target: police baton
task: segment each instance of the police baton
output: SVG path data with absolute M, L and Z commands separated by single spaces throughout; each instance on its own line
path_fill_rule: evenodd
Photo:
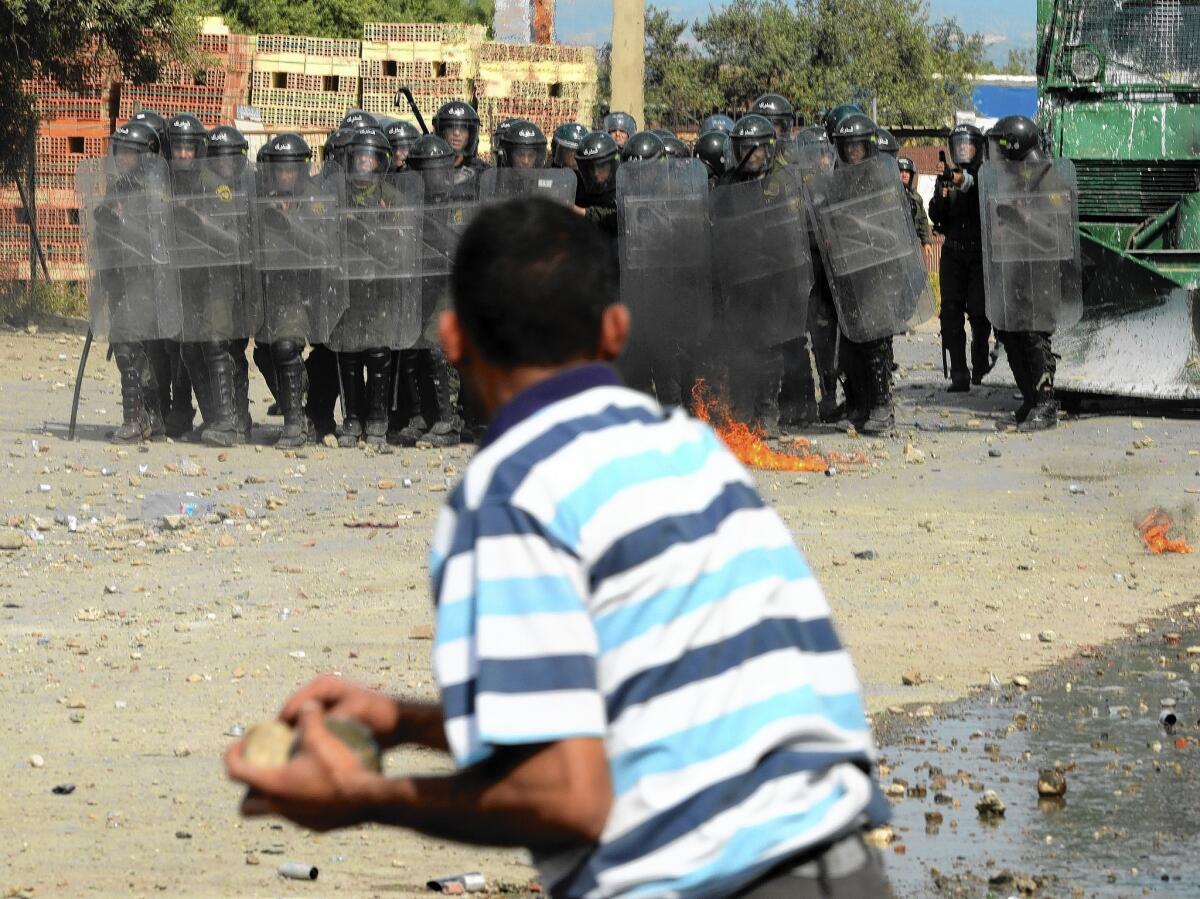
M 394 106 L 402 109 L 401 97 L 405 98 L 416 119 L 424 134 L 428 134 L 429 130 L 423 117 L 414 99 L 411 89 L 407 86 L 401 86 L 398 91 L 394 99 Z

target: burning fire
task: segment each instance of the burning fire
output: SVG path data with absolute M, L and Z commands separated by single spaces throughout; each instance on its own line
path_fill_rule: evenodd
M 711 425 L 733 453 L 741 462 L 753 468 L 783 471 L 825 472 L 828 468 L 828 463 L 822 456 L 808 453 L 808 441 L 800 438 L 794 442 L 801 455 L 776 452 L 765 444 L 763 431 L 759 428 L 752 429 L 746 424 L 734 419 L 728 406 L 717 398 L 710 395 L 708 386 L 704 379 L 698 379 L 692 390 L 695 417 Z
M 1173 524 L 1171 517 L 1161 508 L 1156 508 L 1148 513 L 1138 523 L 1137 528 L 1149 551 L 1154 554 L 1160 554 L 1164 552 L 1177 553 L 1192 553 L 1192 547 L 1183 540 L 1172 540 L 1167 537 L 1167 532 Z

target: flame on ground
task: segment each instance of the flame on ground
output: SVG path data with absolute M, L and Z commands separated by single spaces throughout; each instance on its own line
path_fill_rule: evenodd
M 1183 540 L 1172 540 L 1167 537 L 1167 533 L 1174 523 L 1171 518 L 1162 508 L 1156 508 L 1145 515 L 1137 524 L 1138 531 L 1150 552 L 1154 554 L 1168 553 L 1192 553 L 1192 547 Z
M 801 454 L 797 455 L 773 451 L 764 441 L 764 432 L 734 419 L 728 405 L 710 394 L 708 386 L 704 379 L 698 379 L 692 389 L 695 417 L 711 425 L 740 462 L 754 468 L 783 471 L 825 472 L 828 468 L 828 463 L 823 457 L 808 451 L 809 442 L 802 438 L 795 439 L 794 444 Z

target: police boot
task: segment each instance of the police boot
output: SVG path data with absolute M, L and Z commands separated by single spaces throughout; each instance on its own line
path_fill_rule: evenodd
M 168 350 L 173 350 L 171 357 L 170 408 L 166 411 L 166 432 L 169 437 L 178 438 L 187 434 L 192 430 L 196 412 L 195 408 L 192 404 L 192 384 L 178 344 L 168 341 Z
M 870 394 L 868 386 L 868 376 L 861 346 L 843 338 L 839 342 L 838 359 L 845 402 L 843 408 L 844 417 L 837 423 L 840 428 L 861 430 L 869 414 L 870 402 Z
M 971 348 L 971 383 L 975 385 L 982 385 L 983 378 L 991 371 L 995 364 L 997 358 L 992 354 L 989 337 L 986 333 L 976 334 L 973 329 Z
M 837 392 L 838 380 L 836 372 L 823 372 L 820 376 L 821 395 L 818 407 L 819 420 L 824 423 L 833 423 L 842 418 L 845 412 L 844 406 L 837 401 Z
M 180 344 L 180 353 L 188 372 L 190 381 L 195 392 L 201 416 L 201 424 L 186 435 L 186 439 L 196 442 L 200 441 L 204 428 L 214 419 L 209 398 L 210 387 L 203 347 L 201 343 L 189 342 Z
M 306 414 L 312 423 L 316 435 L 320 437 L 337 432 L 336 423 L 334 418 L 338 397 L 338 367 L 335 353 L 326 346 L 317 344 L 313 346 L 305 363 L 307 386 Z
M 1000 338 L 1005 348 L 1005 351 L 1014 380 L 1022 397 L 1022 404 L 1014 413 L 1015 421 L 1019 425 L 1025 422 L 1036 401 L 1036 394 L 1033 384 L 1029 379 L 1027 356 L 1019 335 L 1007 332 Z
M 337 442 L 340 447 L 347 448 L 356 447 L 363 434 L 362 420 L 364 409 L 362 374 L 362 355 L 358 353 L 339 353 L 337 359 L 338 369 L 344 407 L 342 424 L 336 429 Z
M 807 347 L 807 340 L 803 338 L 789 343 L 784 346 L 789 355 L 785 363 L 784 385 L 780 392 L 780 423 L 784 426 L 803 426 L 811 424 L 819 418 L 812 364 Z
M 457 378 L 451 366 L 440 352 L 435 351 L 433 358 L 433 384 L 437 410 L 437 420 L 423 439 L 435 447 L 450 447 L 459 445 L 461 441 L 462 422 L 458 414 L 456 398 Z
M 895 422 L 892 388 L 891 356 L 885 344 L 870 348 L 865 353 L 865 371 L 870 398 L 869 412 L 860 430 L 865 434 L 880 434 L 894 430 Z
M 369 446 L 380 447 L 386 444 L 392 387 L 392 353 L 387 349 L 375 349 L 364 354 L 367 375 L 364 437 Z
M 421 411 L 421 385 L 426 373 L 422 363 L 429 352 L 428 350 L 406 350 L 399 354 L 399 370 L 400 389 L 406 393 L 410 418 L 405 426 L 389 436 L 389 441 L 407 447 L 414 446 L 429 430 L 429 426 Z
M 971 383 L 971 373 L 967 366 L 967 360 L 965 340 L 944 347 L 944 351 L 949 357 L 949 369 L 951 384 L 946 390 L 950 393 L 969 392 Z
M 285 423 L 275 445 L 281 448 L 301 447 L 308 441 L 309 428 L 304 409 L 303 384 L 304 380 L 304 363 L 301 357 L 300 347 L 290 341 L 278 341 L 272 348 L 279 391 L 279 400 Z
M 204 352 L 208 400 L 208 410 L 205 414 L 205 426 L 201 435 L 202 441 L 213 446 L 230 447 L 237 442 L 240 430 L 235 409 L 235 378 L 234 363 L 225 343 L 213 342 L 204 345 Z
M 783 373 L 783 355 L 780 346 L 766 347 L 762 353 L 760 366 L 753 377 L 755 387 L 753 414 L 754 421 L 762 431 L 766 439 L 777 439 L 780 435 L 780 407 L 779 402 Z
M 146 357 L 133 344 L 114 344 L 114 355 L 119 371 L 120 379 L 123 422 L 113 433 L 111 439 L 113 443 L 124 444 L 140 442 L 151 438 L 151 430 L 149 416 L 144 401 L 143 368 Z
M 1026 419 L 1018 426 L 1018 430 L 1024 432 L 1044 430 L 1056 427 L 1058 422 L 1059 403 L 1055 397 L 1053 382 L 1055 371 L 1054 360 L 1050 350 L 1049 339 L 1038 334 L 1022 335 L 1026 343 L 1025 351 L 1027 379 L 1032 388 L 1034 403 Z

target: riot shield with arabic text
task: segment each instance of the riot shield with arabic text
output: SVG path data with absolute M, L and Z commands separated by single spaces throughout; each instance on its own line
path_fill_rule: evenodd
M 481 203 L 492 203 L 532 196 L 538 196 L 568 205 L 574 204 L 578 181 L 572 169 L 533 168 L 529 169 L 511 168 L 492 168 L 484 171 L 480 176 L 480 189 L 479 198 Z
M 168 236 L 172 231 L 167 163 L 162 157 L 124 153 L 117 156 L 82 161 L 77 169 L 76 184 L 81 206 L 80 222 L 87 250 L 89 274 L 88 297 L 93 333 L 114 343 L 179 337 L 181 325 L 180 293 L 177 272 L 172 266 Z
M 868 342 L 900 334 L 927 320 L 934 312 L 934 299 L 924 267 L 909 204 L 900 181 L 894 158 L 880 154 L 857 165 L 841 165 L 829 172 L 815 173 L 803 183 L 842 332 L 853 342 Z
M 346 181 L 340 214 L 344 256 L 343 272 L 347 285 L 348 307 L 327 343 L 337 352 L 353 352 L 377 348 L 406 349 L 417 343 L 421 328 L 420 266 L 424 220 L 423 205 L 423 182 L 417 173 L 393 174 L 356 176 Z
M 343 274 L 343 249 L 340 229 L 341 185 L 337 179 L 314 179 L 309 175 L 307 163 L 289 162 L 265 162 L 259 166 L 256 179 L 258 191 L 253 210 L 256 265 L 261 277 L 262 323 L 256 336 L 259 341 L 272 342 L 285 339 L 326 344 L 347 306 L 346 281 Z
M 168 233 L 172 262 L 178 274 L 182 312 L 181 341 L 188 342 L 223 341 L 248 338 L 256 332 L 260 318 L 260 283 L 254 267 L 254 239 L 251 212 L 255 194 L 253 173 L 242 156 L 172 161 L 172 189 L 170 200 L 174 228 Z
M 462 236 L 480 210 L 472 182 L 447 188 L 445 176 L 439 172 L 426 172 L 421 175 L 425 180 L 420 272 L 421 276 L 422 340 L 428 346 L 437 346 L 436 324 L 439 313 L 451 306 L 450 284 L 455 254 Z
M 1075 325 L 1082 316 L 1081 254 L 1078 230 L 1078 191 L 1074 164 L 1068 159 L 1015 162 L 992 158 L 981 168 L 979 179 L 986 309 L 989 321 L 999 330 L 1052 333 Z

